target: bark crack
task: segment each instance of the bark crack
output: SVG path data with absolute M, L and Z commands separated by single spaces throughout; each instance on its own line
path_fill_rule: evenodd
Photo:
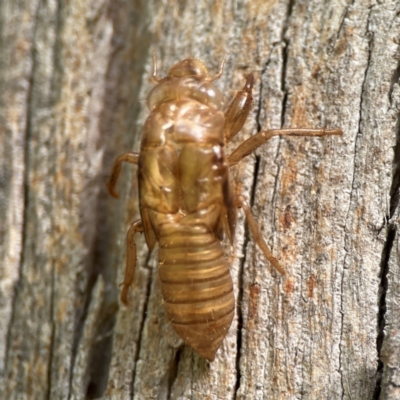
M 240 364 L 243 333 L 243 314 L 241 310 L 241 305 L 243 301 L 243 280 L 244 268 L 247 258 L 247 250 L 250 239 L 249 229 L 246 223 L 245 232 L 245 237 L 243 245 L 243 258 L 240 264 L 238 281 L 239 289 L 237 304 L 238 327 L 237 340 L 237 352 L 236 365 L 237 375 L 233 398 L 237 399 L 241 379 Z M 286 74 L 287 70 L 288 48 L 289 40 L 285 39 L 286 34 L 288 30 L 289 22 L 293 10 L 294 0 L 290 0 L 288 4 L 287 17 L 283 25 L 282 32 L 282 41 L 285 45 L 282 61 L 281 89 L 284 94 L 282 102 L 281 125 L 283 127 L 286 111 L 287 98 L 288 96 L 285 87 Z M 265 64 L 260 75 L 261 76 L 258 100 L 258 109 L 255 117 L 258 131 L 259 133 L 263 128 L 260 120 L 261 118 L 262 99 L 263 87 L 263 80 L 262 78 L 266 72 L 270 61 L 271 56 Z M 255 198 L 261 159 L 259 156 L 256 156 L 253 175 L 254 177 L 251 189 L 250 198 L 250 204 L 253 208 Z M 275 186 L 274 195 L 276 193 L 277 185 L 276 183 Z
M 120 292 L 115 287 L 115 272 L 109 271 L 113 256 L 109 256 L 109 249 L 116 245 L 110 238 L 110 232 L 117 233 L 115 220 L 121 221 L 126 215 L 119 210 L 117 219 L 105 217 L 104 210 L 110 209 L 107 199 L 109 195 L 103 183 L 109 178 L 110 166 L 117 154 L 123 148 L 133 149 L 140 140 L 140 130 L 137 124 L 138 117 L 142 108 L 139 96 L 141 92 L 148 55 L 151 34 L 148 28 L 149 11 L 148 4 L 142 1 L 136 1 L 126 8 L 129 18 L 121 14 L 121 4 L 113 2 L 105 6 L 105 14 L 113 29 L 109 61 L 105 71 L 105 90 L 102 96 L 102 108 L 99 118 L 99 129 L 103 133 L 101 145 L 104 150 L 101 169 L 96 179 L 103 187 L 97 194 L 95 220 L 96 228 L 87 265 L 88 269 L 88 281 L 85 292 L 87 296 L 77 324 L 78 328 L 84 328 L 87 318 L 95 282 L 100 276 L 113 287 L 105 293 L 96 328 L 96 337 L 105 338 L 91 345 L 90 358 L 86 375 L 90 377 L 90 384 L 87 388 L 87 393 L 91 393 L 96 397 L 104 395 L 109 377 L 114 345 L 118 346 L 118 340 L 108 333 L 114 331 L 118 311 L 114 308 L 117 303 L 115 292 Z M 145 284 L 146 288 L 143 315 L 138 317 L 140 328 L 136 351 L 132 356 L 137 364 L 139 356 L 142 332 L 149 299 L 152 279 L 150 272 Z M 108 132 L 115 130 L 116 125 L 124 127 L 130 135 L 109 135 Z M 79 329 L 74 340 L 74 345 L 78 348 L 84 329 Z M 136 366 L 135 364 L 131 373 L 132 381 L 130 390 L 133 396 Z M 127 76 L 131 79 L 129 95 L 124 92 Z M 141 9 L 140 13 L 131 13 L 134 7 Z M 144 265 L 146 269 L 150 256 L 149 252 Z M 130 104 L 126 107 L 120 105 L 125 102 Z M 127 40 L 134 45 L 124 45 Z M 124 122 L 117 122 L 115 115 Z M 104 12 L 98 12 L 97 19 Z M 135 212 L 139 205 L 135 204 Z M 98 25 L 92 20 L 93 26 Z
M 48 365 L 48 376 L 47 399 L 51 400 L 52 396 L 52 379 L 53 367 L 52 367 L 55 350 L 56 333 L 57 319 L 55 315 L 56 311 L 55 308 L 56 286 L 56 271 L 55 262 L 53 258 L 51 268 L 51 285 L 50 304 L 49 308 L 50 312 L 50 317 L 51 331 L 49 349 L 50 347 Z M 53 64 L 56 66 L 55 74 L 51 77 L 53 78 L 52 85 L 54 89 L 55 96 L 53 100 L 55 103 L 59 93 L 56 82 L 60 77 L 62 73 L 62 68 L 59 64 L 59 62 L 62 58 L 60 54 L 62 46 L 61 43 L 62 19 L 63 5 L 59 3 L 55 12 L 56 20 L 55 32 L 56 36 L 54 46 Z M 51 218 L 51 224 L 52 226 L 51 231 L 55 233 L 54 222 Z M 72 358 L 70 359 L 70 372 L 73 369 Z M 40 5 L 47 6 L 46 2 L 41 1 L 38 10 L 40 9 Z M 72 386 L 69 385 L 68 392 L 68 396 Z M 34 36 L 34 41 L 36 44 L 36 39 Z
M 381 353 L 383 342 L 385 335 L 384 330 L 386 326 L 385 318 L 387 309 L 386 304 L 386 296 L 388 288 L 388 284 L 389 262 L 391 253 L 397 233 L 397 224 L 390 220 L 396 212 L 399 204 L 400 174 L 400 112 L 397 117 L 396 130 L 396 143 L 394 151 L 394 155 L 393 166 L 394 164 L 392 183 L 390 190 L 390 203 L 389 214 L 384 221 L 384 225 L 389 224 L 385 243 L 382 255 L 382 260 L 380 270 L 379 302 L 378 323 L 377 349 L 378 361 L 376 384 L 374 391 L 373 399 L 378 400 L 382 390 L 383 363 L 381 359 Z M 393 87 L 400 77 L 400 62 L 392 76 L 389 92 L 389 101 L 392 106 L 392 97 Z
M 400 75 L 400 59 L 397 66 L 397 67 L 393 73 L 392 76 L 390 83 L 390 87 L 389 90 L 388 95 L 390 106 L 394 105 L 393 104 L 393 100 L 392 97 L 394 85 L 399 83 Z M 400 51 L 400 45 L 397 52 L 398 54 Z
M 374 400 L 378 400 L 380 396 L 383 370 L 383 363 L 381 360 L 381 352 L 384 336 L 386 305 L 386 295 L 388 288 L 388 281 L 387 276 L 389 272 L 389 261 L 396 234 L 396 230 L 395 226 L 391 226 L 388 231 L 386 242 L 382 254 L 382 260 L 380 268 L 380 274 L 379 301 L 378 324 L 377 347 L 378 362 L 376 382 L 373 398 Z
M 394 155 L 393 166 L 394 166 L 392 182 L 390 190 L 390 198 L 389 219 L 391 219 L 395 213 L 400 201 L 400 112 L 397 116 L 396 133 L 396 143 L 394 151 Z M 393 75 L 397 75 L 398 72 L 397 69 Z
M 243 325 L 243 314 L 241 308 L 243 300 L 243 296 L 244 292 L 243 287 L 243 281 L 244 267 L 247 257 L 247 247 L 250 241 L 248 225 L 246 223 L 245 228 L 244 242 L 242 248 L 243 253 L 243 257 L 240 263 L 239 269 L 238 280 L 238 297 L 236 303 L 236 310 L 238 323 L 237 328 L 237 343 L 236 366 L 236 371 L 237 373 L 235 386 L 234 391 L 234 400 L 237 399 L 238 392 L 240 388 L 241 373 L 240 368 L 241 351 L 242 345 L 243 331 L 242 333 Z M 254 188 L 254 181 L 253 186 Z
M 134 386 L 136 377 L 137 367 L 137 363 L 139 359 L 140 355 L 141 344 L 144 332 L 144 328 L 146 320 L 146 316 L 148 313 L 149 302 L 151 293 L 151 288 L 153 280 L 154 273 L 153 269 L 149 268 L 148 267 L 151 252 L 149 251 L 146 261 L 145 265 L 149 271 L 153 271 L 153 273 L 149 273 L 146 284 L 145 301 L 143 305 L 143 310 L 141 318 L 141 322 L 139 328 L 139 335 L 137 343 L 136 352 L 134 356 L 134 363 L 135 367 L 132 372 L 131 389 L 131 394 L 130 398 L 133 400 L 134 396 Z
M 32 40 L 32 44 L 31 55 L 27 59 L 32 59 L 32 64 L 28 82 L 26 102 L 26 121 L 24 143 L 24 160 L 23 183 L 24 191 L 23 214 L 21 238 L 21 250 L 18 275 L 18 279 L 15 283 L 10 316 L 6 339 L 6 345 L 4 361 L 4 377 L 7 376 L 8 364 L 10 354 L 9 353 L 13 346 L 11 345 L 12 331 L 15 321 L 17 304 L 21 287 L 23 284 L 23 266 L 25 262 L 25 252 L 27 240 L 28 220 L 29 222 L 28 214 L 30 189 L 29 178 L 29 172 L 30 156 L 29 152 L 30 148 L 28 144 L 30 141 L 32 131 L 31 126 L 31 119 L 32 105 L 34 78 L 37 65 L 35 54 L 36 50 L 36 34 L 38 26 L 37 21 L 41 3 L 39 2 L 35 11 L 35 15 L 33 19 Z
M 245 230 L 245 234 L 243 246 L 243 258 L 240 264 L 238 280 L 238 297 L 236 306 L 236 310 L 238 318 L 237 343 L 236 369 L 237 375 L 234 393 L 234 399 L 238 398 L 237 397 L 240 386 L 241 375 L 240 368 L 240 363 L 242 343 L 243 315 L 241 308 L 244 293 L 243 286 L 243 280 L 244 268 L 247 258 L 247 248 L 250 241 L 250 232 L 246 223 Z M 260 83 L 258 101 L 258 106 L 256 116 L 256 123 L 258 132 L 262 131 L 262 125 L 260 119 L 262 103 L 263 81 L 262 77 L 264 75 L 269 64 L 269 59 L 265 65 L 260 75 L 261 76 Z M 250 190 L 250 206 L 253 207 L 254 203 L 261 159 L 256 155 L 255 160 L 252 186 Z
M 349 6 L 347 6 L 344 11 L 343 14 L 343 18 L 342 18 L 337 32 L 336 41 L 340 40 L 339 39 L 340 34 L 344 25 L 347 15 L 348 17 Z
M 367 79 L 371 61 L 373 42 L 374 37 L 373 32 L 369 30 L 372 8 L 370 8 L 366 24 L 366 32 L 365 36 L 368 41 L 368 52 L 366 66 L 363 81 L 361 85 L 361 90 L 359 108 L 359 114 L 358 129 L 355 140 L 353 168 L 353 177 L 351 187 L 351 193 L 348 210 L 346 216 L 346 222 L 344 230 L 346 232 L 345 247 L 345 251 L 348 252 L 347 246 L 351 243 L 351 238 L 348 232 L 348 227 L 351 223 L 349 219 L 353 205 L 354 197 L 353 193 L 357 193 L 356 186 L 359 184 L 356 181 L 358 167 L 359 169 L 358 156 L 358 151 L 362 134 L 363 110 L 363 104 L 366 91 Z M 342 346 L 344 330 L 344 301 L 343 297 L 344 289 L 344 281 L 346 260 L 345 256 L 341 281 L 341 298 L 340 302 L 341 324 L 341 331 L 339 345 L 339 371 L 342 390 L 341 398 L 344 399 L 346 395 L 346 391 L 344 385 L 343 362 L 342 356 L 343 352 Z
M 293 11 L 294 5 L 294 0 L 290 0 L 288 6 L 287 17 L 284 24 L 282 32 L 282 40 L 285 45 L 283 53 L 282 62 L 281 85 L 281 89 L 284 95 L 282 102 L 281 123 L 281 127 L 285 126 L 284 125 L 286 112 L 287 109 L 288 93 L 286 89 L 286 85 L 287 67 L 289 55 L 289 46 L 290 40 L 286 38 L 287 33 L 289 28 L 289 22 Z
M 54 316 L 55 310 L 54 303 L 55 299 L 55 267 L 53 261 L 52 265 L 51 288 L 50 304 L 49 308 L 50 312 L 50 317 L 51 331 L 49 347 L 50 349 L 49 353 L 48 368 L 47 374 L 48 378 L 47 394 L 46 399 L 51 400 L 52 396 L 51 390 L 52 386 L 52 374 L 53 370 L 52 365 L 54 355 L 54 351 L 55 335 L 56 325 Z
M 345 396 L 345 392 L 343 378 L 343 374 L 342 365 L 343 367 L 342 358 L 342 353 L 343 355 L 342 346 L 343 337 L 344 325 L 343 295 L 344 291 L 344 275 L 345 277 L 344 271 L 345 267 L 344 266 L 342 273 L 340 287 L 341 296 L 340 301 L 341 326 L 339 342 L 339 369 L 341 388 L 342 390 L 341 397 L 343 400 Z
M 181 352 L 181 348 L 182 347 L 178 348 L 172 361 L 171 366 L 169 370 L 168 383 L 167 390 L 167 394 L 166 398 L 167 400 L 171 400 L 172 398 L 172 388 L 175 382 L 178 375 L 178 368 Z

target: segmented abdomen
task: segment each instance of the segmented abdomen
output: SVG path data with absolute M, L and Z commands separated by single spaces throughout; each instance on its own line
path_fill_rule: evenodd
M 235 305 L 232 281 L 227 263 L 220 244 L 213 233 L 201 233 L 191 232 L 190 234 L 174 233 L 159 238 L 159 245 L 160 277 L 165 310 L 172 325 L 181 338 L 190 346 L 207 359 L 212 361 L 218 348 L 226 335 L 233 318 Z

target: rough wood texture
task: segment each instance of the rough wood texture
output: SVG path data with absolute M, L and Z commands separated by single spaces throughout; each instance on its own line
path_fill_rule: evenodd
M 398 235 L 400 167 L 400 48 L 400 7 L 397 1 L 349 0 L 293 0 L 202 2 L 124 0 L 81 1 L 0 0 L 0 398 L 93 398 L 103 396 L 111 399 L 395 399 L 398 386 L 398 339 L 400 292 L 399 239 Z M 118 202 L 107 195 L 104 184 L 116 154 L 139 147 L 140 127 L 147 114 L 143 101 L 150 87 L 151 44 L 158 54 L 162 73 L 178 60 L 192 55 L 202 58 L 215 71 L 226 51 L 231 51 L 219 86 L 228 97 L 243 85 L 243 75 L 253 70 L 257 78 L 253 115 L 232 147 L 262 127 L 341 127 L 345 133 L 343 138 L 274 138 L 265 147 L 234 168 L 238 190 L 250 199 L 265 237 L 291 276 L 285 283 L 264 259 L 249 237 L 241 217 L 234 248 L 227 246 L 238 306 L 234 324 L 212 365 L 182 345 L 165 320 L 157 277 L 156 254 L 149 255 L 142 237 L 139 241 L 139 260 L 130 307 L 118 306 L 118 283 L 122 281 L 126 230 L 131 220 L 138 217 L 135 169 L 125 168 Z M 383 343 L 384 334 L 393 331 Z

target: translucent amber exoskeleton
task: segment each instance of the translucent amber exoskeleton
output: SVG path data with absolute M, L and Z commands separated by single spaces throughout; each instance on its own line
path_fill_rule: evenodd
M 153 78 L 158 82 L 146 98 L 150 113 L 144 125 L 140 153 L 127 153 L 117 157 L 108 185 L 111 194 L 117 197 L 114 190 L 123 161 L 138 165 L 141 220 L 133 223 L 127 235 L 128 250 L 126 272 L 121 298 L 126 304 L 128 290 L 133 280 L 136 258 L 136 251 L 134 237 L 137 232 L 144 232 L 150 250 L 159 243 L 159 274 L 167 317 L 175 330 L 184 341 L 202 356 L 212 361 L 229 329 L 234 315 L 235 305 L 232 282 L 227 261 L 220 244 L 225 233 L 231 242 L 234 235 L 237 207 L 244 209 L 252 235 L 266 257 L 283 276 L 286 272 L 267 247 L 249 207 L 241 196 L 235 198 L 229 175 L 229 167 L 235 164 L 274 135 L 311 136 L 340 135 L 342 130 L 310 129 L 279 129 L 259 132 L 245 141 L 229 156 L 224 155 L 226 143 L 240 131 L 249 113 L 252 103 L 253 74 L 248 75 L 243 89 L 237 93 L 231 104 L 226 109 L 222 93 L 212 83 L 222 74 L 223 62 L 218 75 L 210 76 L 204 64 L 197 59 L 186 59 L 174 65 L 165 78 L 159 79 L 154 68 Z

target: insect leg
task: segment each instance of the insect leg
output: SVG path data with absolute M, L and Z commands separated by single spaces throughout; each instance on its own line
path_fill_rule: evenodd
M 272 137 L 281 135 L 292 136 L 319 136 L 338 135 L 342 135 L 343 131 L 340 129 L 331 129 L 329 130 L 325 128 L 317 129 L 298 129 L 285 128 L 281 129 L 275 129 L 267 130 L 259 132 L 243 142 L 228 156 L 228 162 L 230 167 L 236 164 L 263 144 Z
M 263 253 L 265 257 L 278 271 L 281 275 L 285 275 L 286 273 L 285 269 L 281 266 L 277 259 L 273 256 L 271 251 L 263 238 L 259 227 L 256 221 L 248 204 L 242 196 L 238 196 L 236 200 L 236 206 L 243 209 L 245 213 L 250 232 L 255 242 L 259 246 Z
M 125 273 L 124 281 L 121 285 L 123 286 L 121 294 L 121 300 L 124 304 L 128 304 L 127 295 L 129 288 L 132 284 L 134 278 L 134 274 L 136 265 L 136 251 L 135 234 L 139 232 L 143 232 L 143 226 L 141 220 L 137 220 L 131 224 L 127 234 L 127 257 Z
M 122 162 L 126 162 L 137 165 L 139 158 L 139 153 L 130 152 L 119 155 L 114 163 L 111 174 L 110 178 L 106 185 L 110 193 L 113 197 L 118 198 L 119 196 L 115 191 L 115 186 L 117 182 L 121 170 Z
M 246 75 L 246 82 L 242 90 L 238 92 L 229 107 L 225 114 L 225 118 L 224 135 L 226 141 L 230 141 L 240 130 L 243 126 L 246 120 L 251 109 L 253 100 L 252 95 L 252 90 L 254 82 L 253 74 Z

